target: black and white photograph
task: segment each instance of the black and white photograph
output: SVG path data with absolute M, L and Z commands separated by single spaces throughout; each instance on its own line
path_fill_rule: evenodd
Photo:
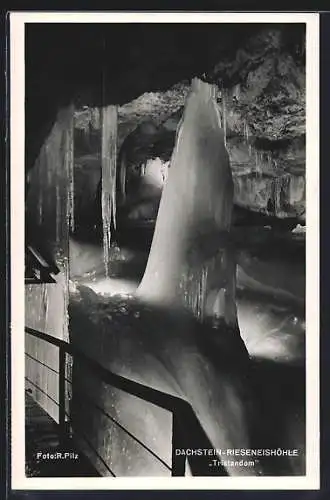
M 318 14 L 36 13 L 11 13 L 11 132 L 13 139 L 11 152 L 12 284 L 12 480 L 17 489 L 107 489 L 162 488 L 197 489 L 317 489 L 319 482 L 318 367 Z

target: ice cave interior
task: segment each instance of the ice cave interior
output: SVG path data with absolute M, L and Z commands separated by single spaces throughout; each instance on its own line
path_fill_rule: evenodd
M 26 325 L 70 342 L 116 374 L 184 399 L 190 404 L 211 445 L 218 449 L 261 447 L 299 449 L 299 458 L 269 461 L 264 466 L 208 468 L 191 462 L 186 474 L 273 475 L 304 475 L 305 435 L 305 26 L 301 24 L 87 24 L 26 25 L 26 190 L 25 211 L 27 247 L 57 268 L 55 283 L 26 283 Z M 72 425 L 88 437 L 88 447 L 82 438 L 78 443 L 101 475 L 142 476 L 171 475 L 171 419 L 168 412 L 100 381 L 81 366 L 77 360 L 70 367 L 74 381 L 68 390 Z M 57 356 L 38 339 L 26 339 L 27 349 L 47 365 L 56 366 Z M 56 384 L 40 365 L 26 362 L 28 376 L 56 395 Z M 56 419 L 57 406 L 31 386 L 33 397 Z M 103 413 L 95 411 L 95 404 L 103 407 Z M 149 449 L 162 458 L 157 462 Z M 145 445 L 139 447 L 132 434 Z M 94 406 L 85 403 L 92 398 Z

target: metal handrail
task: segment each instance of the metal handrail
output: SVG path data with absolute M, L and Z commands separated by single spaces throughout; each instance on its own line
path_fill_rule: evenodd
M 102 414 L 106 417 L 129 436 L 133 439 L 143 448 L 150 454 L 160 463 L 166 468 L 171 471 L 171 467 L 168 466 L 168 464 L 144 443 L 138 438 L 131 433 L 128 429 L 123 426 L 114 418 L 103 408 L 96 404 L 91 397 L 85 394 L 84 397 L 86 402 L 88 401 L 91 406 L 93 406 Z M 82 393 L 79 390 L 78 395 Z M 75 393 L 76 395 L 76 390 Z
M 185 472 L 186 458 L 183 454 L 176 454 L 175 450 L 185 448 L 185 440 L 183 436 L 181 424 L 182 420 L 182 416 L 193 411 L 191 405 L 182 399 L 160 391 L 113 373 L 91 358 L 87 356 L 77 347 L 67 342 L 40 331 L 25 326 L 26 333 L 58 347 L 59 351 L 59 400 L 58 404 L 59 408 L 59 426 L 64 436 L 66 429 L 65 392 L 65 385 L 66 379 L 65 375 L 66 357 L 67 354 L 78 359 L 84 363 L 105 383 L 166 410 L 172 412 L 172 461 L 171 476 L 184 476 Z

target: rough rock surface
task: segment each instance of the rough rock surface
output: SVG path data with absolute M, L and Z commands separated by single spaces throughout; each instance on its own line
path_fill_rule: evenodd
M 227 144 L 235 179 L 235 202 L 244 207 L 282 217 L 296 217 L 303 221 L 305 216 L 305 85 L 304 38 L 297 28 L 294 36 L 275 25 L 269 25 L 247 39 L 244 48 L 238 47 L 234 54 L 218 47 L 218 61 L 205 77 L 218 87 L 218 102 L 227 138 Z M 147 92 L 118 108 L 118 148 L 121 152 L 119 163 L 125 152 L 125 167 L 128 171 L 127 179 L 136 178 L 136 171 L 142 173 L 150 160 L 159 158 L 166 165 L 172 154 L 176 130 L 190 86 L 190 80 L 181 80 L 165 91 Z M 100 113 L 98 108 L 85 107 L 76 112 L 76 144 L 79 155 L 94 152 L 100 148 Z

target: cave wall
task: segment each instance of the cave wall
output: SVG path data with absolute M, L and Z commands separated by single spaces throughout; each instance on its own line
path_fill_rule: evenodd
M 26 198 L 25 203 L 26 245 L 30 245 L 41 254 L 44 259 L 48 255 L 60 271 L 55 277 L 56 283 L 49 283 L 25 285 L 25 325 L 31 328 L 68 341 L 68 316 L 69 228 L 71 222 L 73 223 L 72 201 L 73 191 L 72 179 L 73 163 L 73 106 L 58 111 L 56 120 L 46 141 L 41 149 L 34 166 L 28 173 Z M 59 413 L 56 401 L 59 401 L 58 384 L 59 356 L 58 348 L 27 334 L 25 341 L 26 359 L 25 363 L 26 385 L 35 400 L 58 422 Z

